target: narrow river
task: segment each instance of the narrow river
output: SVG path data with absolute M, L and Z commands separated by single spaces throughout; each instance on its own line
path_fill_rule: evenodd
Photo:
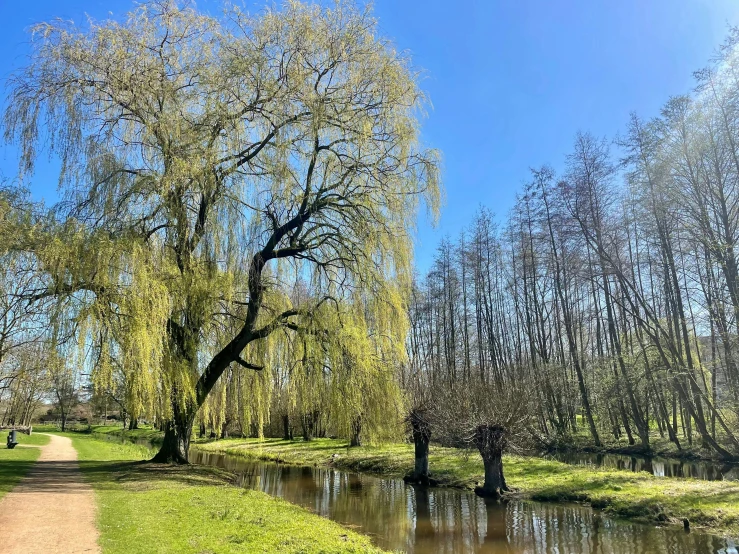
M 298 467 L 266 462 L 251 462 L 236 457 L 206 452 L 192 448 L 190 457 L 191 462 L 223 468 L 237 474 L 240 485 L 279 497 L 369 535 L 378 547 L 416 554 L 512 553 L 621 554 L 647 553 L 696 554 L 708 553 L 737 554 L 737 542 L 706 534 L 632 523 L 610 518 L 586 506 L 514 501 L 503 503 L 485 501 L 472 493 L 451 489 L 408 486 L 400 479 L 389 479 L 322 468 Z

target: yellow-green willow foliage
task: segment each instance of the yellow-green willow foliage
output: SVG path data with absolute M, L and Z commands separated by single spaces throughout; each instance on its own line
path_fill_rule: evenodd
M 170 392 L 164 387 L 171 387 L 171 381 L 182 381 L 190 378 L 187 371 L 183 377 L 177 374 L 179 367 L 168 358 L 164 340 L 167 320 L 171 311 L 170 299 L 167 288 L 158 277 L 155 269 L 145 261 L 146 252 L 138 246 L 133 246 L 127 266 L 130 272 L 125 275 L 124 293 L 116 300 L 116 317 L 110 317 L 109 306 L 94 302 L 83 313 L 88 316 L 86 329 L 94 336 L 101 337 L 98 364 L 93 374 L 96 387 L 100 390 L 114 389 L 114 370 L 119 372 L 118 378 L 124 382 L 125 403 L 132 418 L 136 418 L 155 413 L 167 417 L 168 402 L 157 406 L 157 400 L 165 396 L 162 392 Z M 163 367 L 169 371 L 160 372 Z
M 401 427 L 401 398 L 397 384 L 397 371 L 402 362 L 402 354 L 393 344 L 402 339 L 406 329 L 399 306 L 388 304 L 372 313 L 374 321 L 368 318 L 368 305 L 357 302 L 338 312 L 330 306 L 318 311 L 316 327 L 300 334 L 294 343 L 293 365 L 296 369 L 288 380 L 286 386 L 288 397 L 297 415 L 328 411 L 330 429 L 333 433 L 347 437 L 352 435 L 358 418 L 364 432 L 374 438 L 383 439 L 397 433 Z M 330 343 L 321 340 L 320 334 L 326 332 L 335 338 Z
M 269 372 L 265 371 L 260 372 L 235 366 L 227 370 L 213 389 L 200 410 L 199 419 L 206 428 L 210 428 L 218 435 L 222 434 L 228 429 L 234 429 L 246 435 L 255 434 L 260 437 L 264 437 L 264 428 L 270 417 L 269 404 L 272 391 Z
M 292 414 L 294 423 L 317 414 L 331 433 L 349 437 L 355 422 L 360 417 L 364 435 L 379 440 L 396 436 L 400 430 L 402 398 L 397 383 L 397 372 L 406 354 L 398 344 L 408 331 L 401 296 L 388 292 L 387 297 L 372 310 L 358 300 L 354 305 L 343 301 L 339 304 L 325 303 L 311 312 L 310 317 L 299 330 L 279 330 L 248 348 L 245 356 L 263 369 L 256 371 L 234 365 L 220 380 L 201 409 L 202 421 L 218 433 L 224 424 L 239 423 L 235 427 L 245 433 L 262 436 L 266 424 L 283 415 Z M 281 397 L 278 407 L 273 402 L 275 393 Z
M 5 138 L 21 147 L 20 173 L 31 174 L 39 145 L 47 145 L 63 159 L 60 181 L 67 195 L 55 213 L 58 222 L 41 230 L 23 246 L 36 252 L 48 277 L 48 293 L 57 296 L 85 336 L 81 342 L 96 346 L 95 382 L 108 387 L 115 372 L 125 380 L 131 406 L 169 420 L 164 450 L 176 442 L 182 459 L 195 415 L 211 393 L 247 395 L 249 402 L 238 402 L 242 419 L 261 428 L 266 420 L 276 364 L 283 364 L 281 349 L 288 348 L 308 361 L 290 370 L 289 387 L 294 398 L 304 397 L 319 364 L 331 368 L 324 399 L 349 407 L 343 411 L 372 420 L 368 402 L 387 401 L 385 372 L 402 356 L 404 299 L 409 288 L 414 222 L 422 200 L 434 216 L 439 205 L 438 154 L 419 143 L 419 124 L 425 99 L 409 60 L 379 36 L 371 14 L 341 0 L 329 8 L 289 1 L 254 18 L 236 8 L 226 8 L 221 18 L 200 15 L 193 6 L 162 0 L 142 3 L 123 21 L 89 22 L 82 28 L 64 22 L 36 25 L 30 64 L 12 77 L 4 124 Z M 215 421 L 228 416 L 214 399 L 204 408 Z M 292 293 L 296 281 L 308 284 L 301 301 Z M 238 386 L 218 382 L 225 372 Z

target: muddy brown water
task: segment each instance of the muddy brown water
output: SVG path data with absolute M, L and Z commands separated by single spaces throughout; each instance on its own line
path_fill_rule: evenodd
M 227 455 L 207 452 L 193 448 L 190 454 L 191 462 L 223 468 L 236 474 L 240 485 L 284 499 L 370 536 L 375 544 L 384 549 L 415 554 L 512 553 L 621 554 L 646 553 L 697 554 L 704 553 L 737 554 L 739 542 L 703 533 L 633 523 L 611 518 L 587 506 L 521 501 L 498 502 L 486 501 L 469 492 L 443 488 L 425 488 L 407 485 L 402 480 L 383 478 L 323 468 L 289 466 L 270 462 L 253 462 Z

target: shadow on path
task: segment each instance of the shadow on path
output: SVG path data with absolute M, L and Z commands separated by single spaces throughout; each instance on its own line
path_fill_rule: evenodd
M 95 523 L 96 510 L 94 494 L 90 485 L 84 479 L 77 460 L 77 454 L 69 438 L 51 435 L 49 443 L 41 447 L 41 453 L 38 460 L 19 484 L 0 501 L 0 529 L 9 531 L 3 534 L 2 552 L 9 554 L 85 553 L 96 554 L 100 552 L 97 542 L 98 532 Z

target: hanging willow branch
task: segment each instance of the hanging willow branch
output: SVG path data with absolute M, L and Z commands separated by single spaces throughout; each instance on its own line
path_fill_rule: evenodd
M 34 253 L 46 273 L 46 287 L 37 293 L 61 299 L 67 316 L 84 323 L 85 337 L 106 337 L 94 374 L 95 382 L 109 385 L 116 372 L 123 372 L 134 410 L 154 412 L 187 426 L 232 365 L 265 373 L 292 333 L 335 354 L 337 347 L 358 363 L 342 374 L 336 356 L 330 364 L 338 377 L 331 390 L 341 390 L 344 377 L 359 380 L 362 392 L 372 389 L 382 352 L 401 351 L 405 332 L 405 300 L 410 281 L 413 225 L 421 200 L 435 213 L 439 204 L 438 153 L 419 144 L 419 122 L 425 100 L 409 60 L 378 35 L 372 15 L 341 1 L 329 9 L 293 2 L 254 18 L 233 7 L 217 19 L 170 0 L 141 3 L 124 21 L 89 21 L 82 27 L 57 21 L 33 27 L 33 51 L 29 65 L 11 78 L 4 127 L 5 139 L 20 146 L 20 173 L 31 174 L 40 146 L 47 144 L 62 160 L 60 179 L 66 193 L 52 224 L 31 226 L 14 246 Z M 252 375 L 243 378 L 267 392 L 269 379 Z M 311 292 L 301 301 L 293 292 L 298 280 Z M 252 389 L 249 393 L 265 410 L 270 402 Z M 367 341 L 375 329 L 383 339 Z M 360 358 L 368 348 L 376 354 Z

